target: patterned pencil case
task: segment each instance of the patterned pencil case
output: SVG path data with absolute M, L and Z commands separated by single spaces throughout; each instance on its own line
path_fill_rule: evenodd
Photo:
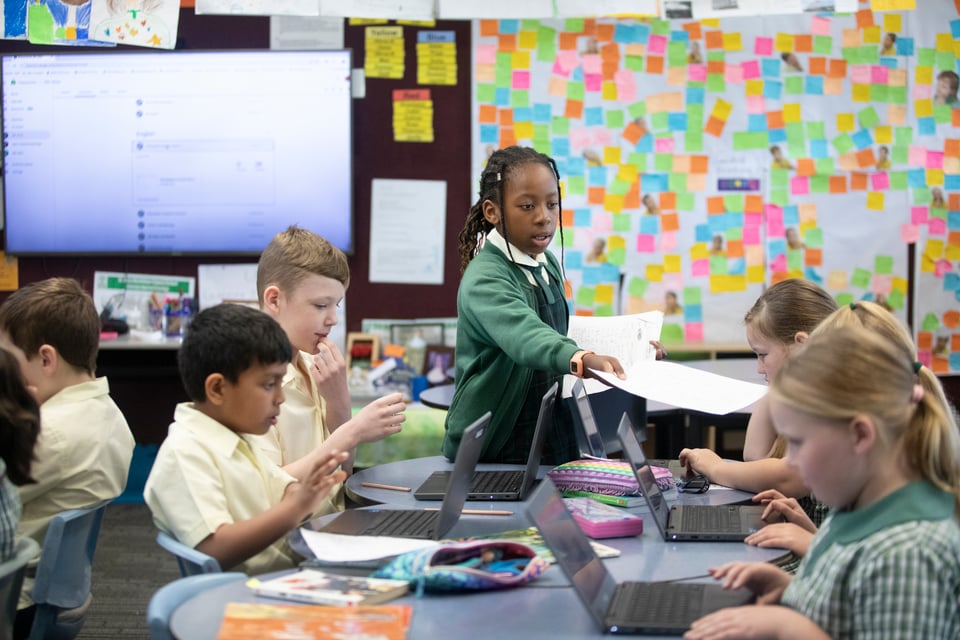
M 548 475 L 560 491 L 583 491 L 602 495 L 623 496 L 639 495 L 639 489 L 635 474 L 627 461 L 595 458 L 586 458 L 562 464 L 548 471 Z M 657 483 L 661 490 L 668 490 L 674 486 L 674 479 L 668 468 L 651 466 Z
M 399 556 L 387 565 L 373 573 L 372 577 L 406 580 L 415 588 L 418 596 L 425 592 L 465 592 L 509 588 L 522 585 L 539 577 L 550 564 L 527 545 L 509 541 L 476 540 L 443 544 L 437 547 L 410 552 Z

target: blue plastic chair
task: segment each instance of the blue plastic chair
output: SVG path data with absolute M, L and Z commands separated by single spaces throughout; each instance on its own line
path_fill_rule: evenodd
M 33 539 L 24 535 L 16 540 L 14 555 L 4 563 L 0 563 L 0 606 L 0 640 L 9 640 L 12 636 L 12 629 L 26 566 L 28 562 L 39 555 L 40 547 Z
M 69 640 L 76 637 L 82 627 L 91 598 L 91 581 L 93 560 L 103 516 L 108 500 L 89 508 L 65 511 L 53 517 L 47 529 L 37 569 L 32 598 L 36 606 L 36 612 L 29 640 Z
M 248 576 L 239 572 L 229 572 L 225 573 L 213 573 L 192 575 L 178 579 L 162 587 L 151 597 L 147 610 L 147 622 L 151 640 L 173 640 L 169 627 L 170 618 L 178 606 L 198 593 L 222 585 L 235 582 L 245 581 Z
M 160 546 L 169 551 L 175 556 L 182 576 L 186 577 L 201 574 L 220 573 L 222 570 L 217 560 L 211 556 L 201 552 L 182 543 L 162 531 L 157 534 L 157 541 Z

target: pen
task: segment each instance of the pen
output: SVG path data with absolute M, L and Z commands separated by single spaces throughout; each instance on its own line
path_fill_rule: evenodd
M 469 515 L 484 515 L 507 516 L 513 515 L 513 512 L 508 510 L 493 510 L 471 509 L 463 509 L 460 514 Z M 436 507 L 429 507 L 424 509 L 427 511 L 439 511 L 440 509 Z
M 371 482 L 362 482 L 360 486 L 371 488 L 399 491 L 407 492 L 411 491 L 411 488 L 407 487 L 391 485 L 377 483 Z

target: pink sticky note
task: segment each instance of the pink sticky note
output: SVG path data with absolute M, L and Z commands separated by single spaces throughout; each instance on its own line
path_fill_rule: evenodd
M 688 80 L 694 82 L 705 82 L 707 78 L 706 66 L 701 64 L 692 64 L 688 66 Z
M 725 72 L 724 76 L 726 82 L 735 83 L 739 83 L 743 82 L 743 69 L 741 65 L 727 64 L 725 67 Z
M 938 259 L 935 264 L 935 273 L 937 277 L 942 278 L 946 272 L 953 272 L 953 267 L 951 262 L 945 259 Z
M 703 341 L 704 331 L 703 323 L 686 323 L 684 331 L 685 333 L 684 337 L 686 341 L 701 342 Z
M 585 128 L 579 128 L 570 130 L 570 136 L 571 146 L 574 151 L 579 151 L 590 145 L 591 141 L 591 131 Z
M 771 55 L 773 52 L 773 46 L 774 42 L 772 38 L 758 36 L 755 40 L 755 44 L 754 51 L 756 55 L 765 56 Z
M 477 64 L 494 64 L 496 61 L 496 57 L 497 45 L 478 45 L 475 49 L 475 59 Z
M 691 264 L 691 272 L 693 276 L 709 276 L 709 260 L 703 259 L 699 259 L 697 260 L 693 260 Z
M 613 214 L 605 211 L 600 212 L 594 211 L 591 216 L 592 229 L 595 233 L 603 235 L 613 233 Z
M 909 164 L 916 166 L 925 166 L 927 161 L 927 148 L 919 145 L 910 145 L 908 159 Z
M 512 88 L 515 89 L 522 90 L 530 88 L 530 72 L 526 70 L 515 70 L 512 75 Z
M 672 273 L 664 273 L 662 279 L 662 285 L 664 290 L 679 290 L 683 288 L 684 284 L 684 280 L 682 274 Z
M 871 178 L 873 189 L 873 191 L 884 191 L 888 189 L 890 184 L 889 175 L 885 172 L 871 174 Z
M 758 244 L 760 241 L 760 226 L 744 226 L 742 232 L 742 241 L 745 246 Z
M 742 63 L 743 79 L 752 79 L 759 78 L 761 74 L 759 60 L 750 60 Z
M 602 86 L 603 80 L 602 75 L 596 74 L 584 74 L 584 86 L 586 91 L 599 92 L 602 90 Z
M 939 169 L 943 168 L 943 164 L 944 156 L 943 152 L 933 151 L 928 151 L 926 155 L 926 168 L 931 169 Z
M 620 102 L 627 102 L 631 103 L 637 101 L 637 88 L 636 84 L 621 84 L 617 83 L 617 97 Z
M 901 241 L 907 244 L 915 244 L 919 239 L 919 227 L 914 224 L 903 224 L 901 227 Z
M 769 261 L 770 269 L 771 272 L 783 272 L 787 271 L 787 263 L 785 254 L 781 253 Z
M 557 60 L 564 72 L 565 77 L 570 71 L 580 65 L 580 58 L 578 52 L 574 50 L 570 50 L 566 51 L 562 51 L 557 53 Z
M 887 295 L 892 291 L 892 282 L 893 276 L 891 275 L 875 274 L 873 278 L 871 289 L 874 293 L 880 293 Z
M 658 138 L 655 142 L 655 151 L 658 153 L 673 153 L 675 147 L 673 138 Z
M 637 234 L 637 251 L 641 253 L 653 253 L 655 250 L 655 236 L 647 234 Z
M 848 68 L 848 74 L 853 84 L 870 84 L 872 75 L 871 66 L 869 65 L 853 65 Z
M 768 221 L 781 222 L 782 224 L 783 218 L 783 209 L 777 205 L 771 204 L 765 204 L 765 215 Z
M 766 102 L 764 96 L 746 96 L 747 113 L 752 114 L 756 114 L 765 113 L 766 109 Z
M 670 252 L 675 251 L 677 243 L 676 232 L 662 232 L 660 238 L 660 252 Z
M 796 176 L 790 179 L 791 187 L 791 194 L 796 195 L 803 195 L 809 193 L 809 179 L 805 176 Z
M 626 69 L 622 69 L 615 72 L 613 78 L 615 83 L 620 84 L 635 84 L 634 72 Z
M 655 54 L 661 54 L 666 51 L 667 41 L 667 37 L 660 35 L 651 35 L 649 38 L 647 47 L 648 53 Z
M 744 213 L 744 228 L 750 227 L 754 227 L 758 228 L 762 225 L 763 219 L 762 214 L 758 213 Z
M 926 223 L 928 219 L 928 206 L 913 206 L 911 209 L 911 224 L 917 225 Z
M 589 74 L 602 74 L 602 57 L 598 54 L 586 54 L 581 57 L 581 64 L 583 68 L 584 75 Z
M 919 100 L 928 99 L 932 97 L 932 85 L 913 85 L 912 95 L 915 100 Z
M 930 218 L 928 221 L 928 232 L 932 235 L 944 235 L 946 232 L 946 220 L 941 218 Z
M 593 133 L 592 139 L 594 144 L 605 146 L 611 146 L 613 142 L 613 134 L 611 130 L 603 128 L 596 128 Z
M 811 32 L 815 35 L 830 35 L 830 20 L 827 18 L 819 16 L 813 16 L 811 23 Z
M 918 359 L 925 367 L 930 368 L 932 367 L 932 353 L 929 351 L 918 351 Z
M 871 68 L 871 82 L 875 84 L 888 84 L 888 79 L 889 70 L 887 67 L 879 65 L 873 65 Z
M 554 63 L 551 72 L 553 75 L 566 78 L 569 77 L 569 71 L 565 70 L 562 66 L 558 58 Z
M 769 237 L 781 237 L 785 235 L 783 221 L 768 221 L 767 226 L 767 233 Z

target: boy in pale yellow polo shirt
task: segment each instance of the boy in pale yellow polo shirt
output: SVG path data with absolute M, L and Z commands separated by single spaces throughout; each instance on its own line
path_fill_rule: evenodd
M 99 343 L 100 321 L 93 300 L 74 279 L 52 278 L 25 286 L 12 294 L 0 307 L 0 346 L 15 355 L 24 379 L 40 404 L 40 432 L 35 447 L 31 473 L 36 482 L 18 487 L 23 507 L 18 534 L 31 536 L 42 546 L 49 522 L 56 514 L 70 509 L 85 508 L 119 495 L 125 487 L 135 442 L 124 416 L 110 397 L 107 378 L 94 376 Z M 21 592 L 17 624 L 18 628 L 32 620 L 32 579 L 28 574 Z
M 281 327 L 264 313 L 241 305 L 221 304 L 200 312 L 192 322 L 178 353 L 178 364 L 184 388 L 193 402 L 178 404 L 168 434 L 160 448 L 143 492 L 157 527 L 187 545 L 214 557 L 223 568 L 254 574 L 293 567 L 299 559 L 286 542 L 286 534 L 315 513 L 333 486 L 344 479 L 344 472 L 333 472 L 347 455 L 334 452 L 324 457 L 317 456 L 298 478 L 283 471 L 253 445 L 251 437 L 264 434 L 276 421 L 284 396 L 282 381 L 293 351 Z
M 331 451 L 346 451 L 350 455 L 343 468 L 350 472 L 355 448 L 360 443 L 377 441 L 400 431 L 404 418 L 405 404 L 400 393 L 393 393 L 371 402 L 352 418 L 345 361 L 337 346 L 327 338 L 337 321 L 337 306 L 341 303 L 349 283 L 349 268 L 345 255 L 319 235 L 294 225 L 275 236 L 262 253 L 258 264 L 257 283 L 259 300 L 263 310 L 282 326 L 295 350 L 295 356 L 283 379 L 283 387 L 286 398 L 276 426 L 256 441 L 263 451 L 279 465 L 294 475 L 298 475 L 300 465 L 311 460 L 312 456 L 325 455 Z M 329 512 L 344 509 L 341 487 L 338 487 L 322 510 Z

